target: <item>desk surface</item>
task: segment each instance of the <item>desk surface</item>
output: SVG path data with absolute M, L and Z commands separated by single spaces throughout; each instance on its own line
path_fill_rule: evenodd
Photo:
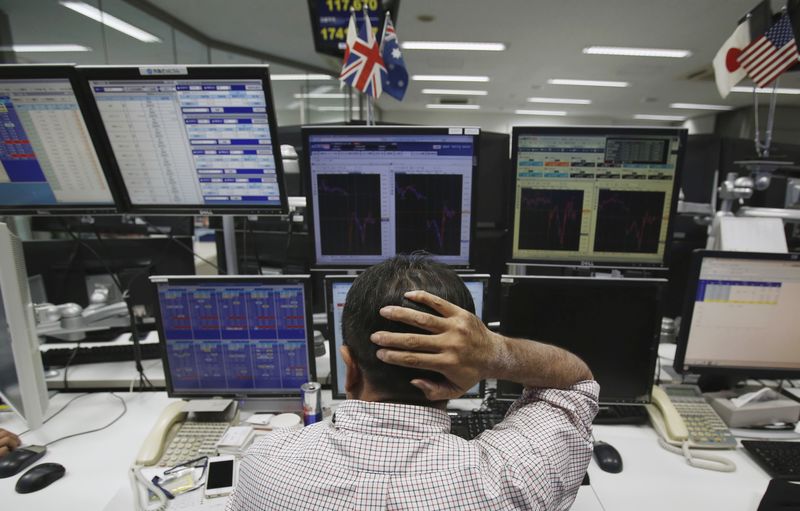
M 594 494 L 606 510 L 674 510 L 717 509 L 749 511 L 756 509 L 769 481 L 768 477 L 742 449 L 718 453 L 736 462 L 737 470 L 733 473 L 721 473 L 689 467 L 682 457 L 668 452 L 658 446 L 655 432 L 648 426 L 596 426 L 594 432 L 596 439 L 609 442 L 620 451 L 625 468 L 621 474 L 604 473 L 591 461 L 589 468 L 592 488 L 583 488 L 574 509 L 588 511 L 598 509 Z M 130 494 L 127 471 L 140 445 L 164 407 L 172 401 L 162 392 L 118 393 L 126 402 L 128 410 L 119 422 L 103 431 L 62 441 L 51 446 L 42 461 L 62 463 L 67 469 L 66 476 L 40 492 L 26 495 L 15 494 L 13 487 L 19 476 L 0 480 L 0 499 L 3 509 L 39 509 L 82 510 L 119 509 Z M 91 394 L 76 400 L 61 414 L 37 430 L 22 436 L 25 443 L 45 443 L 61 436 L 105 425 L 122 411 L 121 403 L 107 392 Z M 11 413 L 1 413 L 0 427 L 16 432 L 26 429 L 21 420 Z M 61 393 L 51 398 L 50 415 L 77 394 Z M 327 392 L 322 395 L 326 404 L 335 406 Z

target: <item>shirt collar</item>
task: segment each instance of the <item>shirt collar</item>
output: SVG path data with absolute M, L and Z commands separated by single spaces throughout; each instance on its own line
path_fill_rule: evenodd
M 338 406 L 334 416 L 334 422 L 337 429 L 349 430 L 361 433 L 400 437 L 419 438 L 438 433 L 450 433 L 450 419 L 445 411 L 429 407 L 392 403 L 370 402 L 355 400 L 347 400 Z

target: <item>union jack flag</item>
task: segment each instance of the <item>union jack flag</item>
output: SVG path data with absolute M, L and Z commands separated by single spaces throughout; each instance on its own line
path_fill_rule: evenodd
M 363 15 L 364 23 L 359 26 L 356 19 L 356 12 L 352 11 L 347 37 L 347 45 L 339 80 L 352 86 L 364 93 L 372 96 L 377 99 L 382 94 L 382 76 L 387 73 L 378 43 L 373 32 L 368 14 Z

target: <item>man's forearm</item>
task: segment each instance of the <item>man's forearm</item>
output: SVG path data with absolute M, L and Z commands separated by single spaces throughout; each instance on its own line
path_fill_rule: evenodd
M 563 349 L 550 345 L 534 341 L 505 337 L 497 334 L 496 342 L 497 350 L 490 364 L 488 377 L 506 380 L 522 384 L 527 387 L 556 388 L 564 389 L 580 381 L 593 379 L 592 374 L 588 366 L 577 356 Z

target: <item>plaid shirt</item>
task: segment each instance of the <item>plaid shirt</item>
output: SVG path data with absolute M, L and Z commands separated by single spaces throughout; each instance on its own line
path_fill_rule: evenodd
M 470 442 L 450 434 L 450 421 L 446 412 L 428 407 L 347 400 L 339 406 L 332 422 L 326 421 L 297 431 L 270 434 L 257 441 L 242 460 L 237 488 L 228 503 L 227 511 L 250 510 L 358 510 L 413 509 L 461 510 L 510 509 L 541 510 L 567 509 L 573 502 L 591 456 L 591 422 L 598 409 L 599 385 L 593 381 L 583 381 L 566 390 L 528 388 L 510 409 L 504 421 Z

